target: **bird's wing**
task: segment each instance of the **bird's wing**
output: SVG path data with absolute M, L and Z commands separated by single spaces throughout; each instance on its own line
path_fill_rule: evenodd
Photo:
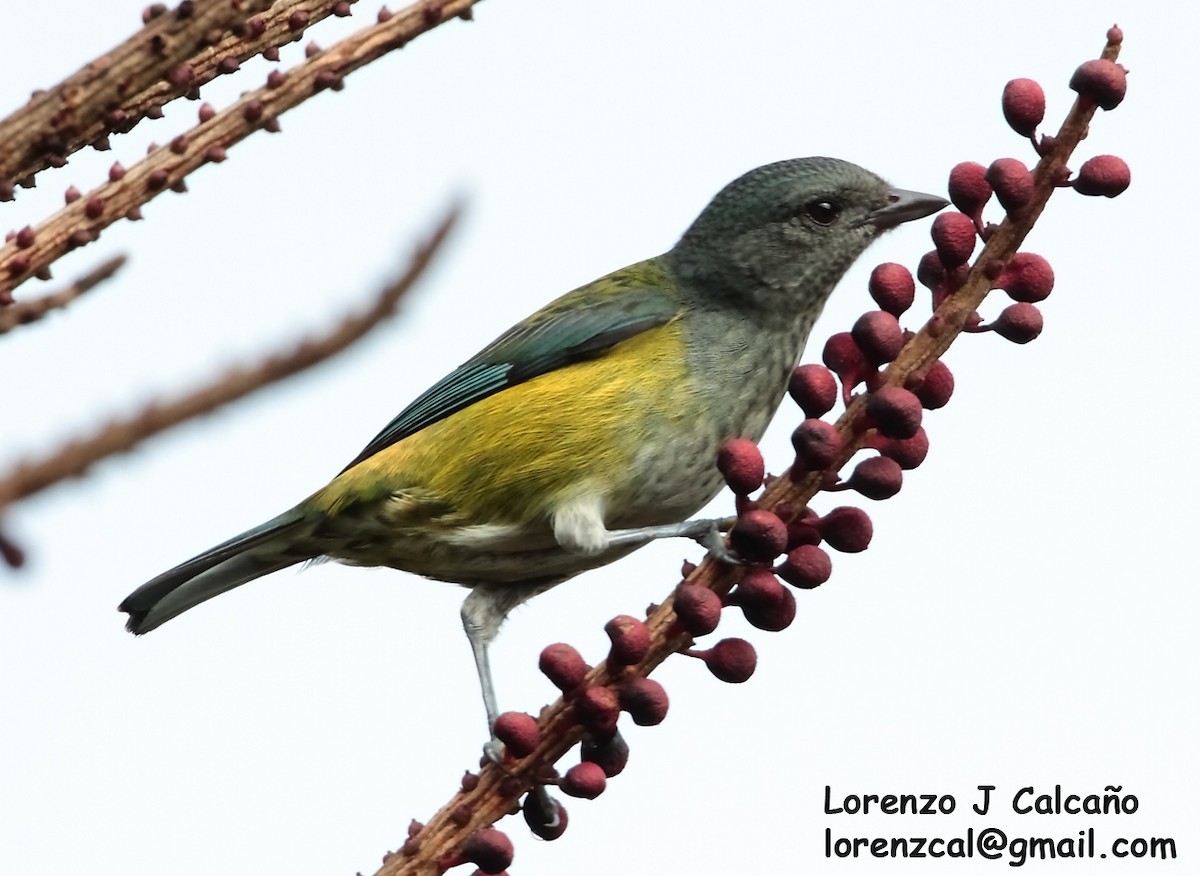
M 659 288 L 641 285 L 619 272 L 566 295 L 514 327 L 427 390 L 390 422 L 343 471 L 351 468 L 389 446 L 446 417 L 500 391 L 578 361 L 599 357 L 618 343 L 650 329 L 666 324 L 680 312 L 680 303 Z

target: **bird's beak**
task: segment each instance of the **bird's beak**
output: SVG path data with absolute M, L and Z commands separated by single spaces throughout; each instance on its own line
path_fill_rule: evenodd
M 890 193 L 888 203 L 872 212 L 868 221 L 881 230 L 893 228 L 903 223 L 928 216 L 944 208 L 949 202 L 941 197 L 924 193 L 899 189 L 893 189 Z

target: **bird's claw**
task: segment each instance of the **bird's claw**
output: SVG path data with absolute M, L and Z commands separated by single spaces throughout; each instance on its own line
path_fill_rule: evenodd
M 541 817 L 540 826 L 546 829 L 552 830 L 560 827 L 560 815 L 559 808 L 547 792 L 545 784 L 538 782 L 533 785 L 529 792 L 529 797 L 536 806 L 537 814 Z
M 733 565 L 746 565 L 745 561 L 729 548 L 723 534 L 736 522 L 736 518 L 726 518 L 710 521 L 711 524 L 707 530 L 701 534 L 694 537 L 696 542 L 707 550 L 708 555 L 721 562 Z
M 505 763 L 505 747 L 499 740 L 493 737 L 486 742 L 483 747 L 483 753 L 485 758 L 493 764 L 508 773 Z

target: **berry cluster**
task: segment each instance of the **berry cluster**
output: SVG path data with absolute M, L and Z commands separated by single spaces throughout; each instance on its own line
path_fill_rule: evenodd
M 698 567 L 688 563 L 671 599 L 644 622 L 623 614 L 605 627 L 612 643 L 605 665 L 592 669 L 572 646 L 555 643 L 542 652 L 540 668 L 563 693 L 563 702 L 547 709 L 541 721 L 521 713 L 504 713 L 495 725 L 496 736 L 507 746 L 503 768 L 534 782 L 522 810 L 534 833 L 549 840 L 562 835 L 567 823 L 563 806 L 545 795 L 542 785 L 555 782 L 565 795 L 591 800 L 624 768 L 629 750 L 616 728 L 621 710 L 642 726 L 660 723 L 669 704 L 662 686 L 643 676 L 671 652 L 701 659 L 716 678 L 729 683 L 746 682 L 756 669 L 754 646 L 741 638 L 726 638 L 702 649 L 693 640 L 716 631 L 724 608 L 737 607 L 752 626 L 765 631 L 785 630 L 797 615 L 795 589 L 810 590 L 828 581 L 833 567 L 828 550 L 850 553 L 866 550 L 874 533 L 869 515 L 857 506 L 838 506 L 821 515 L 807 505 L 817 493 L 851 491 L 872 500 L 888 500 L 902 489 L 904 473 L 920 466 L 930 449 L 922 415 L 947 405 L 955 389 L 953 374 L 940 358 L 958 332 L 992 332 L 1012 342 L 1025 344 L 1040 335 L 1043 319 L 1036 305 L 1051 293 L 1055 275 L 1044 257 L 1016 250 L 1054 188 L 1070 187 L 1081 194 L 1115 196 L 1129 186 L 1129 168 L 1116 156 L 1102 155 L 1088 160 L 1073 177 L 1065 164 L 1096 108 L 1114 109 L 1124 96 L 1126 73 L 1114 60 L 1123 36 L 1116 26 L 1109 31 L 1105 56 L 1080 66 L 1069 83 L 1080 97 L 1058 136 L 1036 135 L 1046 109 L 1043 91 L 1033 80 L 1015 79 L 1003 89 L 1002 110 L 1013 130 L 1031 141 L 1040 161 L 1033 172 L 1015 158 L 1000 158 L 986 166 L 966 161 L 951 170 L 948 193 L 958 212 L 938 216 L 930 230 L 934 248 L 921 259 L 915 275 L 898 263 L 881 264 L 873 270 L 867 288 L 877 308 L 862 315 L 848 331 L 834 334 L 823 347 L 823 365 L 803 364 L 792 373 L 788 392 L 806 417 L 791 435 L 796 457 L 785 475 L 770 478 L 755 443 L 737 438 L 722 446 L 716 463 L 736 497 L 738 516 L 727 537 L 736 565 L 713 559 Z M 491 828 L 473 832 L 460 853 L 441 864 L 474 863 L 484 873 L 500 873 L 511 861 L 511 843 Z M 563 724 L 583 729 L 581 760 L 560 777 L 537 772 L 566 750 L 548 737 Z M 905 330 L 900 321 L 915 305 L 917 282 L 929 290 L 933 314 L 919 331 Z M 989 324 L 974 309 L 990 290 L 1002 290 L 1013 301 Z M 985 222 L 984 211 L 994 197 L 1006 216 L 1000 225 Z M 846 408 L 835 424 L 824 419 L 839 402 Z M 864 450 L 870 454 L 841 476 L 853 456 Z M 984 251 L 971 263 L 980 241 Z

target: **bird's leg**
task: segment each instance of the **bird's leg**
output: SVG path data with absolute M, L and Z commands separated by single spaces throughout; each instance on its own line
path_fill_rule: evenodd
M 501 759 L 501 744 L 492 736 L 494 725 L 499 714 L 488 654 L 488 646 L 495 636 L 506 612 L 497 612 L 492 588 L 483 585 L 473 589 L 461 607 L 461 619 L 472 650 L 488 722 L 489 741 L 485 745 L 485 753 L 490 760 L 498 764 Z
M 462 623 L 471 646 L 488 721 L 489 740 L 484 747 L 485 755 L 497 765 L 502 761 L 502 744 L 491 735 L 499 713 L 488 653 L 488 649 L 508 613 L 518 605 L 563 580 L 556 578 L 529 582 L 518 582 L 475 585 L 464 601 L 461 610 Z
M 678 523 L 610 531 L 608 535 L 608 547 L 641 545 L 660 538 L 685 537 L 694 539 L 708 550 L 710 554 L 723 561 L 737 563 L 738 559 L 726 547 L 721 534 L 731 528 L 736 521 L 736 517 L 715 519 L 698 519 L 683 521 Z
M 498 714 L 498 709 L 488 655 L 488 643 L 483 637 L 472 633 L 472 629 L 468 627 L 467 632 L 471 645 L 475 662 L 486 712 L 489 732 L 493 730 Z

